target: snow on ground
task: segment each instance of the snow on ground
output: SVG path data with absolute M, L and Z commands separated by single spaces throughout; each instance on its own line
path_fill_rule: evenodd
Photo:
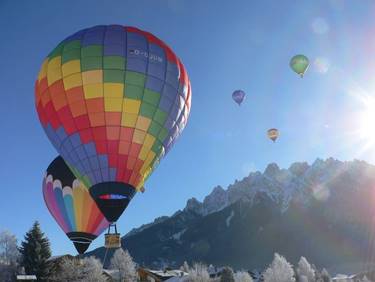
M 229 227 L 230 225 L 231 220 L 234 216 L 234 211 L 232 210 L 230 215 L 226 220 L 226 226 Z
M 179 241 L 181 236 L 186 230 L 186 228 L 182 230 L 181 231 L 172 235 L 171 238 L 175 239 L 175 240 Z

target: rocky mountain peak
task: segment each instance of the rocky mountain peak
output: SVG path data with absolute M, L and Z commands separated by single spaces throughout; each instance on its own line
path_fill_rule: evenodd
M 207 214 L 220 210 L 228 205 L 228 194 L 226 190 L 225 190 L 220 186 L 216 186 L 211 193 L 207 196 L 205 198 L 203 202 L 204 213 Z
M 203 204 L 200 202 L 194 197 L 188 200 L 185 208 L 184 211 L 193 212 L 198 214 L 202 214 L 203 212 Z
M 287 169 L 281 169 L 275 164 L 270 164 L 263 173 L 254 172 L 230 185 L 225 189 L 220 186 L 215 187 L 209 195 L 201 202 L 195 198 L 189 199 L 184 210 L 176 212 L 172 216 L 158 218 L 153 222 L 132 230 L 123 238 L 124 244 L 139 262 L 158 267 L 167 263 L 178 267 L 185 260 L 199 260 L 220 265 L 232 264 L 239 268 L 263 267 L 270 259 L 259 262 L 259 257 L 248 255 L 261 252 L 271 258 L 276 249 L 297 260 L 302 254 L 309 253 L 313 260 L 325 266 L 338 263 L 338 257 L 341 262 L 360 260 L 360 257 L 350 258 L 342 246 L 342 241 L 330 240 L 330 238 L 343 238 L 361 252 L 349 252 L 353 254 L 368 254 L 368 247 L 362 237 L 372 231 L 373 185 L 375 181 L 375 167 L 362 161 L 352 161 L 342 162 L 331 158 L 326 160 L 318 159 L 310 165 L 305 162 L 294 163 Z M 102 257 L 106 256 L 106 249 L 102 248 L 94 252 Z M 320 232 L 320 236 L 311 236 L 311 231 Z M 284 244 L 288 241 L 294 244 Z M 239 250 L 244 252 L 239 256 Z M 277 236 L 273 235 L 277 229 Z M 309 244 L 305 244 L 308 237 Z M 362 233 L 358 230 L 367 230 Z
M 293 174 L 299 176 L 305 173 L 309 167 L 308 163 L 306 162 L 295 162 L 297 163 L 293 163 L 289 168 L 289 171 Z
M 270 163 L 267 167 L 264 172 L 264 176 L 265 175 L 272 178 L 273 177 L 278 173 L 279 173 L 280 169 L 278 165 L 275 163 Z
M 304 206 L 308 205 L 310 200 L 324 193 L 324 197 L 318 197 L 320 199 L 328 200 L 330 195 L 335 192 L 331 192 L 326 189 L 327 184 L 337 179 L 344 179 L 341 187 L 346 187 L 346 181 L 354 181 L 357 183 L 355 187 L 359 187 L 364 184 L 364 179 L 375 178 L 375 167 L 368 164 L 362 161 L 342 162 L 333 158 L 329 158 L 325 160 L 317 158 L 310 166 L 307 162 L 298 162 L 291 164 L 288 169 L 280 169 L 276 163 L 272 163 L 267 166 L 263 173 L 258 171 L 249 173 L 248 176 L 236 181 L 225 189 L 221 186 L 214 187 L 211 193 L 204 198 L 203 203 L 195 198 L 188 199 L 185 207 L 182 212 L 189 212 L 200 216 L 204 216 L 222 210 L 238 201 L 247 202 L 251 205 L 259 201 L 259 199 L 269 199 L 275 203 L 283 213 L 287 211 L 291 202 Z M 162 217 L 154 222 L 140 227 L 130 232 L 132 234 L 143 230 L 169 217 Z

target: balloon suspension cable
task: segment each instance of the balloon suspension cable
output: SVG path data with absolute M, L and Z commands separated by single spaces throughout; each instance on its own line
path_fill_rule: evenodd
M 117 228 L 116 223 L 110 223 L 108 227 L 107 234 L 110 234 L 111 228 L 112 227 L 114 227 L 115 231 L 116 234 L 117 232 Z M 105 247 L 106 251 L 105 250 L 105 255 L 103 261 L 103 270 L 104 268 L 104 267 L 106 260 L 109 248 Z
M 105 264 L 107 256 L 108 250 L 108 248 L 104 248 L 106 249 L 105 254 L 103 261 L 102 268 L 104 269 Z
M 118 234 L 117 230 L 117 226 L 116 223 L 110 223 L 108 227 L 107 234 L 113 234 L 109 231 L 111 231 L 111 227 L 113 227 L 115 231 L 114 235 L 115 234 Z
M 108 227 L 107 233 L 105 234 L 106 238 L 107 236 L 116 235 L 119 237 L 120 235 L 117 231 L 117 226 L 115 222 L 111 222 Z M 109 248 L 110 249 L 114 247 L 112 246 L 108 246 L 106 240 L 105 250 L 106 248 L 105 255 L 103 261 L 103 269 L 105 264 Z M 115 229 L 114 230 L 114 233 L 111 233 L 111 228 Z M 121 248 L 121 243 L 120 246 Z M 107 241 L 107 238 L 106 239 Z

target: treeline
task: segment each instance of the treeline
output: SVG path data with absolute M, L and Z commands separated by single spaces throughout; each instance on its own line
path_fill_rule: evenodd
M 251 272 L 252 276 L 246 270 L 234 272 L 231 267 L 225 267 L 218 269 L 211 265 L 207 267 L 207 266 L 201 263 L 195 263 L 191 268 L 186 262 L 181 266 L 181 270 L 190 273 L 183 282 L 253 282 L 257 281 L 266 282 L 331 282 L 335 281 L 340 282 L 372 282 L 364 275 L 359 275 L 353 278 L 344 277 L 344 278 L 333 280 L 326 269 L 318 270 L 314 265 L 309 263 L 305 257 L 301 257 L 298 263 L 294 268 L 284 257 L 276 253 L 275 252 L 273 260 L 269 266 L 262 272 Z
M 30 230 L 25 234 L 24 239 L 18 247 L 16 237 L 8 231 L 0 231 L 0 282 L 11 282 L 16 281 L 17 275 L 27 274 L 37 276 L 37 281 L 66 282 L 101 282 L 108 281 L 109 277 L 105 275 L 102 264 L 99 260 L 93 257 L 89 257 L 82 259 L 76 257 L 68 256 L 61 258 L 51 258 L 50 244 L 48 239 L 41 230 L 39 223 L 35 222 Z M 117 271 L 119 281 L 125 281 L 130 282 L 137 281 L 136 265 L 128 252 L 122 249 L 118 249 L 112 258 L 110 264 L 110 269 Z
M 0 232 L 0 281 L 16 281 L 16 274 L 32 274 L 40 277 L 39 281 L 46 281 L 49 274 L 49 269 L 50 269 L 48 260 L 51 256 L 51 253 L 49 241 L 41 230 L 38 222 L 35 222 L 30 230 L 25 234 L 24 239 L 18 247 L 17 244 L 17 240 L 15 236 L 8 231 L 4 231 Z
M 9 282 L 16 281 L 16 274 L 36 275 L 38 281 L 44 281 L 63 282 L 67 281 L 76 282 L 89 282 L 93 281 L 100 282 L 108 281 L 109 276 L 107 276 L 100 261 L 94 257 L 89 257 L 82 259 L 71 256 L 62 257 L 61 259 L 52 259 L 49 240 L 41 230 L 39 223 L 35 222 L 32 227 L 25 235 L 23 240 L 18 247 L 16 237 L 8 231 L 4 231 L 0 232 L 0 281 Z M 179 280 L 185 282 L 251 282 L 255 281 L 274 282 L 332 282 L 332 278 L 326 269 L 318 270 L 314 265 L 309 263 L 306 258 L 301 257 L 297 265 L 294 267 L 282 256 L 276 253 L 270 265 L 261 273 L 252 273 L 253 278 L 247 270 L 234 272 L 230 267 L 225 267 L 218 269 L 211 265 L 207 266 L 201 263 L 196 263 L 190 266 L 185 262 L 180 268 L 188 274 Z M 116 281 L 129 282 L 133 282 L 138 281 L 137 268 L 130 254 L 122 249 L 118 249 L 114 254 L 110 262 L 110 269 L 116 272 Z M 370 282 L 365 275 L 351 279 L 348 278 L 342 281 L 351 282 Z

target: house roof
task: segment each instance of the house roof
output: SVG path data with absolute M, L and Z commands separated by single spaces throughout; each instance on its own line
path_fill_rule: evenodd
M 37 279 L 36 275 L 18 275 L 16 276 L 17 280 L 37 280 Z
M 67 254 L 64 255 L 52 256 L 46 260 L 48 261 L 52 261 L 59 260 L 65 257 L 70 258 L 74 258 L 74 256 Z
M 181 277 L 189 274 L 185 272 L 178 269 L 176 270 L 154 270 L 143 268 L 142 270 L 149 273 L 154 275 L 159 278 L 162 278 L 163 280 L 174 277 Z

